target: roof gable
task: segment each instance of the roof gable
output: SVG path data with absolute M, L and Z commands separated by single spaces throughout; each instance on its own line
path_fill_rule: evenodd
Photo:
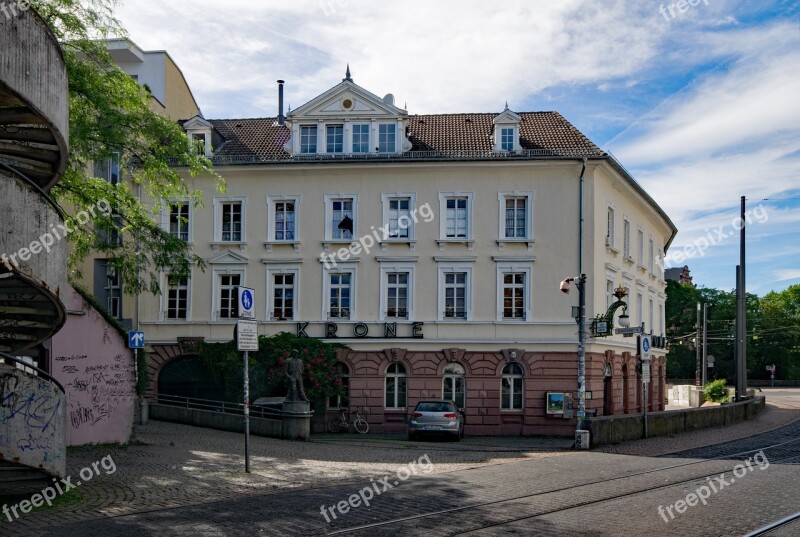
M 291 122 L 303 119 L 317 119 L 347 117 L 392 117 L 407 116 L 407 112 L 399 108 L 356 84 L 351 80 L 346 79 L 337 85 L 287 114 L 287 121 Z

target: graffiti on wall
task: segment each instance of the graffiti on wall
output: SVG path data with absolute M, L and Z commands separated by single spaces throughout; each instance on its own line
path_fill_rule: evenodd
M 27 374 L 13 366 L 2 364 L 0 368 L 0 457 L 9 460 L 16 460 L 23 464 L 35 467 L 41 466 L 46 470 L 56 475 L 64 476 L 66 434 L 65 430 L 66 418 L 66 399 L 64 394 L 53 384 L 46 380 Z
M 88 355 L 59 356 L 55 358 L 55 367 L 61 370 L 59 378 L 63 379 L 64 386 L 68 396 L 70 425 L 74 429 L 99 426 L 112 419 L 115 411 L 121 410 L 128 413 L 135 400 L 135 372 L 131 357 L 125 354 L 117 354 L 109 359 L 101 360 L 89 360 Z

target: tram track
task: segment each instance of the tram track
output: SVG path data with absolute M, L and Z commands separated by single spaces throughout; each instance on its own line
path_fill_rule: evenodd
M 692 461 L 634 473 L 586 482 L 539 492 L 483 502 L 478 502 L 462 506 L 387 520 L 328 532 L 327 535 L 342 535 L 386 528 L 405 523 L 460 513 L 475 509 L 521 503 L 531 499 L 575 491 L 593 486 L 628 480 L 644 476 L 657 474 L 686 467 L 726 460 L 736 460 L 745 455 L 763 452 L 770 464 L 800 462 L 800 437 L 795 437 L 772 445 L 759 447 L 733 453 L 726 453 L 710 458 Z M 534 519 L 555 513 L 586 507 L 624 498 L 631 497 L 661 489 L 684 485 L 731 472 L 734 468 L 723 468 L 709 473 L 707 470 L 691 476 L 656 485 L 650 483 L 646 486 L 600 498 L 564 504 L 560 504 L 555 508 L 525 514 L 486 524 L 449 535 L 465 535 L 488 529 Z M 731 466 L 736 467 L 737 462 Z

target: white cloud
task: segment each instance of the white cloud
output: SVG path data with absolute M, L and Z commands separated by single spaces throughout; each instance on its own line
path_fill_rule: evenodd
M 778 270 L 774 272 L 774 276 L 776 281 L 784 281 L 789 280 L 800 279 L 800 268 L 796 269 L 784 269 Z

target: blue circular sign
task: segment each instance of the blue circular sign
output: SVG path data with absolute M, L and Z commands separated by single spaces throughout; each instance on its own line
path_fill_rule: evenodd
M 245 310 L 250 310 L 253 305 L 253 298 L 252 294 L 249 290 L 245 290 L 242 292 L 241 299 L 242 305 Z
M 649 352 L 650 348 L 650 343 L 649 338 L 643 338 L 642 343 L 642 348 L 644 352 Z

